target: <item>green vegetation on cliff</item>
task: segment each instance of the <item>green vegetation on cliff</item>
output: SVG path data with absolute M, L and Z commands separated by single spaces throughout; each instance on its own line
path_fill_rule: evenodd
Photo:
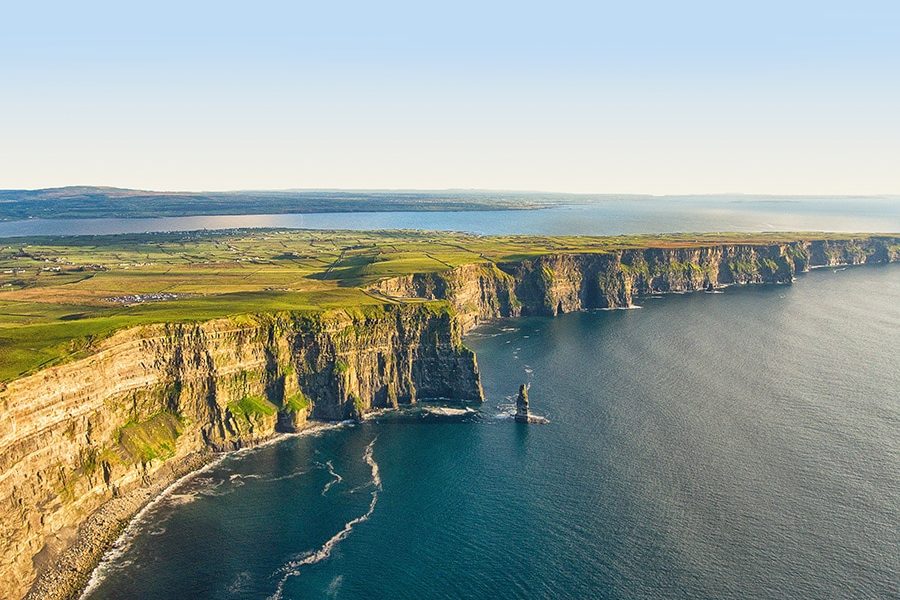
M 294 394 L 285 397 L 282 408 L 285 411 L 289 413 L 301 413 L 308 410 L 310 406 L 310 400 L 304 395 L 302 391 L 299 391 Z
M 228 410 L 235 418 L 246 421 L 250 421 L 259 416 L 272 416 L 278 411 L 278 407 L 267 399 L 261 396 L 248 395 L 237 401 L 228 404 Z
M 176 448 L 176 441 L 183 428 L 182 424 L 178 416 L 168 412 L 159 412 L 142 421 L 130 421 L 119 430 L 118 445 L 115 450 L 118 455 L 127 462 L 139 462 L 146 463 L 156 459 L 167 459 L 174 455 Z
M 707 247 L 716 244 L 775 244 L 814 239 L 844 243 L 842 247 L 824 244 L 821 253 L 834 261 L 844 252 L 864 261 L 868 251 L 859 243 L 868 236 L 789 233 L 775 234 L 685 234 L 607 237 L 483 236 L 413 231 L 391 232 L 349 232 L 262 230 L 0 239 L 0 383 L 35 370 L 86 355 L 113 332 L 142 324 L 195 322 L 227 317 L 238 319 L 274 313 L 309 314 L 338 310 L 364 314 L 398 302 L 422 302 L 414 298 L 387 295 L 370 289 L 379 280 L 405 275 L 438 273 L 467 264 L 485 264 L 484 273 L 505 277 L 500 267 L 548 255 L 603 254 L 646 248 L 674 249 Z M 698 280 L 708 275 L 694 261 L 649 262 L 641 258 L 620 265 L 607 283 L 611 293 L 620 279 L 647 278 L 665 273 Z M 729 265 L 733 272 L 749 279 L 762 270 L 777 271 L 779 266 L 772 258 L 759 261 L 736 261 Z M 548 264 L 541 272 L 544 287 L 554 286 L 558 276 Z M 809 257 L 792 247 L 789 255 L 796 261 L 808 261 Z M 434 303 L 434 311 L 447 311 L 446 303 Z M 896 237 L 885 241 L 897 253 Z M 517 307 L 520 300 L 513 295 L 507 302 Z

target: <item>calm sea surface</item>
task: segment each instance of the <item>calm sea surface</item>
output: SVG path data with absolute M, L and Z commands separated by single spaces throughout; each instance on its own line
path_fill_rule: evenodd
M 900 265 L 818 271 L 801 277 L 794 285 L 747 288 L 643 300 L 641 310 L 586 313 L 497 323 L 476 331 L 466 342 L 478 352 L 488 399 L 477 414 L 453 418 L 414 413 L 384 415 L 362 425 L 345 425 L 233 455 L 181 485 L 147 511 L 99 571 L 90 599 L 281 598 L 498 599 L 529 598 L 753 598 L 897 598 L 900 593 Z M 519 426 L 509 419 L 511 396 L 521 382 L 530 382 L 533 411 L 550 418 L 550 425 Z
M 900 232 L 900 198 L 799 198 L 795 197 L 756 199 L 740 196 L 684 197 L 636 199 L 598 201 L 594 204 L 525 211 L 333 213 L 311 214 L 204 216 L 125 219 L 70 219 L 0 222 L 0 236 L 102 234 L 252 227 L 371 230 L 376 229 L 417 229 L 463 231 L 481 234 L 607 235 L 641 233 L 733 231 L 842 231 Z

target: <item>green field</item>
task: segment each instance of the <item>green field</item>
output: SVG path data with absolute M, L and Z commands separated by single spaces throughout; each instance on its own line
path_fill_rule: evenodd
M 468 263 L 513 261 L 548 253 L 603 252 L 627 248 L 691 246 L 720 242 L 768 243 L 823 236 L 819 234 L 714 234 L 612 237 L 548 237 L 526 236 L 488 237 L 463 234 L 410 231 L 375 232 L 272 230 L 229 231 L 128 235 L 0 239 L 0 381 L 7 381 L 45 366 L 83 355 L 98 341 L 119 329 L 145 323 L 201 321 L 219 317 L 280 311 L 300 312 L 377 305 L 398 301 L 365 291 L 367 286 L 382 278 L 418 272 L 437 272 Z

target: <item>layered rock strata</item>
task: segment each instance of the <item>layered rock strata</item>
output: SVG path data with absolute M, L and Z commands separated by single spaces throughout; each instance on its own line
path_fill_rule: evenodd
M 277 432 L 301 429 L 307 418 L 334 420 L 360 417 L 370 409 L 413 403 L 422 398 L 443 398 L 477 402 L 483 398 L 474 354 L 461 344 L 461 328 L 446 306 L 418 303 L 305 316 L 288 314 L 217 320 L 203 323 L 145 326 L 120 332 L 103 342 L 91 356 L 13 381 L 0 390 L 0 586 L 4 598 L 21 598 L 37 574 L 56 562 L 62 550 L 74 540 L 78 526 L 103 503 L 157 480 L 160 470 L 197 452 L 230 449 L 257 442 Z
M 374 286 L 373 290 L 388 297 L 437 299 L 448 300 L 457 311 L 460 324 L 466 331 L 486 319 L 527 315 L 551 316 L 586 309 L 632 307 L 636 296 L 710 289 L 731 285 L 774 283 L 790 283 L 798 273 L 817 267 L 895 262 L 900 260 L 900 238 L 887 236 L 841 240 L 814 240 L 772 244 L 713 244 L 706 246 L 630 249 L 590 254 L 567 253 L 545 254 L 513 262 L 470 264 L 443 272 L 408 275 L 384 280 Z

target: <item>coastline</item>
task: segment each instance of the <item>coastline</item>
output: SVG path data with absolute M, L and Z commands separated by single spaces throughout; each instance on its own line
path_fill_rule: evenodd
M 204 450 L 192 453 L 180 459 L 174 464 L 165 465 L 154 477 L 153 481 L 148 485 L 135 488 L 106 502 L 91 514 L 79 527 L 73 540 L 55 561 L 39 573 L 23 600 L 79 600 L 88 589 L 93 575 L 105 556 L 120 538 L 152 504 L 163 499 L 179 485 L 230 456 L 239 452 L 345 424 L 341 422 L 308 421 L 306 426 L 297 432 L 287 433 L 276 433 L 264 439 L 222 451 Z
M 262 445 L 280 441 L 291 435 L 301 435 L 328 425 L 330 422 L 310 422 L 296 434 L 275 434 L 251 441 L 233 440 L 229 446 L 203 449 L 165 465 L 143 485 L 108 500 L 83 521 L 67 546 L 52 563 L 43 568 L 24 597 L 30 599 L 40 598 L 79 599 L 91 582 L 91 578 L 109 550 L 140 514 L 142 510 L 167 494 L 181 479 L 195 475 L 204 468 L 230 454 Z M 729 285 L 788 283 L 795 278 L 783 281 L 742 281 L 732 284 L 720 284 L 722 288 Z M 563 305 L 561 300 L 556 313 L 587 309 L 582 304 Z M 700 292 L 701 287 L 682 291 L 668 290 L 656 292 L 661 296 L 690 292 Z M 489 314 L 480 321 L 474 320 L 473 325 L 486 324 L 493 320 Z M 847 263 L 837 262 L 823 267 L 844 267 Z M 562 277 L 550 280 L 559 284 Z M 617 309 L 634 308 L 630 306 L 618 306 Z M 562 272 L 562 268 L 550 273 Z M 545 290 L 548 294 L 556 290 Z M 340 424 L 331 421 L 332 426 Z
M 112 498 L 91 514 L 79 527 L 72 542 L 55 561 L 38 575 L 25 597 L 26 600 L 75 600 L 81 596 L 94 570 L 99 564 L 103 556 L 126 529 L 137 514 L 177 482 L 195 474 L 221 457 L 224 453 L 202 451 L 193 453 L 179 460 L 177 464 L 167 465 L 158 472 L 150 485 L 138 487 L 120 496 Z

